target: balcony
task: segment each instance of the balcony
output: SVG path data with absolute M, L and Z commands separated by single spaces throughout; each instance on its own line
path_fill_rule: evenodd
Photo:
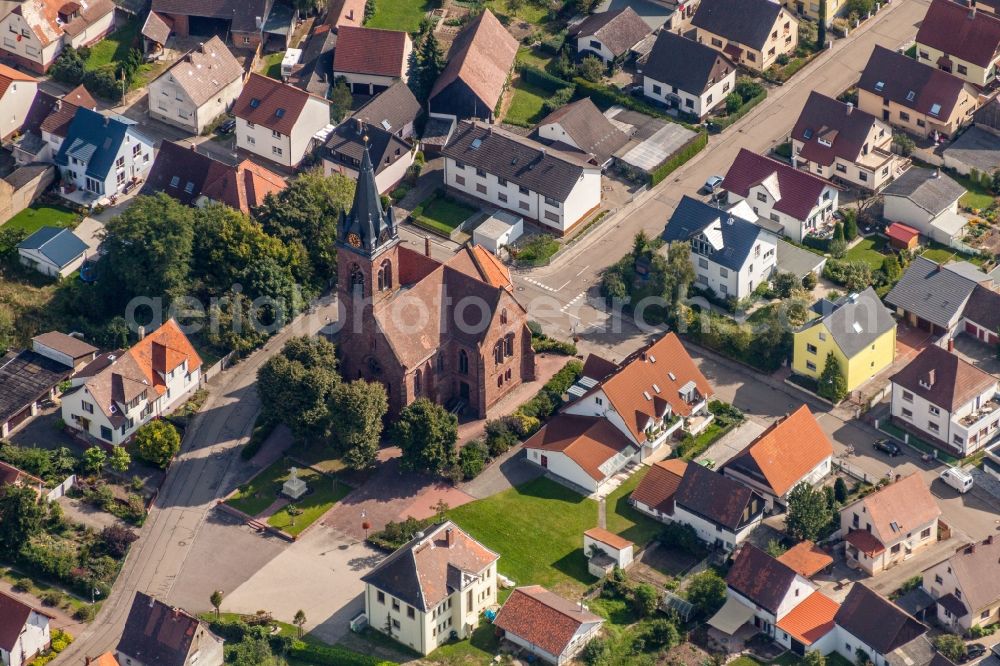
M 893 153 L 879 148 L 875 148 L 868 153 L 860 156 L 856 163 L 861 168 L 872 171 L 876 171 L 882 168 L 891 162 L 896 157 Z

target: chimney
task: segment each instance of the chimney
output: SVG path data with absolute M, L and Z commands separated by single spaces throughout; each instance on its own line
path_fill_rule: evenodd
M 994 542 L 994 535 L 990 534 L 992 535 L 987 536 L 987 537 L 984 542 L 984 545 L 992 545 Z
M 91 657 L 87 656 L 85 658 L 85 665 L 88 666 L 90 665 L 92 660 Z
M 57 99 L 55 102 L 54 109 L 57 111 L 61 109 L 62 103 L 62 99 Z
M 927 383 L 929 387 L 933 387 L 935 382 L 936 376 L 936 368 L 931 368 L 927 374 Z
M 895 477 L 895 482 L 897 482 L 901 479 L 901 475 L 900 474 L 896 474 Z
M 139 326 L 137 331 L 138 335 L 140 341 L 144 339 L 145 335 L 145 327 L 143 326 Z
M 359 135 L 363 134 L 363 130 L 364 126 L 363 121 L 359 118 L 354 118 L 356 127 L 356 130 Z
M 453 527 L 449 527 L 445 530 L 447 546 L 449 549 L 455 546 L 455 535 Z
M 426 258 L 427 257 L 431 257 L 431 251 L 430 238 L 425 236 L 425 244 L 424 250 Z
M 976 545 L 977 544 L 973 543 L 969 545 L 965 551 L 965 555 L 966 554 L 970 555 L 975 553 L 976 551 Z
M 732 226 L 734 223 L 734 219 L 732 216 L 728 216 L 727 219 L 727 225 Z
M 847 105 L 847 115 L 851 115 L 854 109 L 854 105 L 853 102 L 848 102 Z

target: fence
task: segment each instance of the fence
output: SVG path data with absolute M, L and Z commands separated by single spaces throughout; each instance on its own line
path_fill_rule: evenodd
M 61 483 L 50 491 L 45 498 L 49 501 L 54 501 L 66 495 L 69 490 L 76 485 L 77 478 L 76 475 L 70 475 Z
M 834 467 L 856 479 L 868 483 L 875 483 L 882 477 L 877 477 L 870 474 L 858 467 L 842 459 L 834 460 Z
M 232 363 L 236 354 L 234 351 L 227 354 L 214 364 L 202 371 L 202 382 L 206 382 L 219 374 L 228 368 Z

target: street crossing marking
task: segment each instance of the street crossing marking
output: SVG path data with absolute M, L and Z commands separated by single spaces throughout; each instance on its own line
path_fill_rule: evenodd
M 561 308 L 561 312 L 564 312 L 568 309 L 572 307 L 583 298 L 586 296 L 586 292 L 582 292 L 576 296 L 565 305 Z
M 555 293 L 559 291 L 558 290 L 531 278 L 523 278 L 528 282 L 548 291 Z

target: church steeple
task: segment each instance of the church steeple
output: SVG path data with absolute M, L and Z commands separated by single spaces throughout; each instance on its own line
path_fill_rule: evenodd
M 356 252 L 372 258 L 387 247 L 398 242 L 398 236 L 392 206 L 383 209 L 375 179 L 375 175 L 369 152 L 368 140 L 366 135 L 362 162 L 359 170 L 354 198 L 351 210 L 348 214 L 341 213 L 338 232 L 338 242 Z

